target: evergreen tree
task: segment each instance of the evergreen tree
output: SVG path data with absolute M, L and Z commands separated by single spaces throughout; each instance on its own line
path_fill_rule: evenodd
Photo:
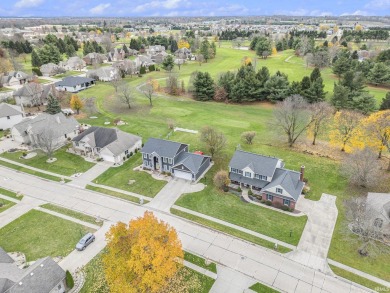
M 130 40 L 130 44 L 129 45 L 131 49 L 136 50 L 138 51 L 140 48 L 140 46 L 136 39 L 131 38 L 133 39 Z
M 321 73 L 319 68 L 317 67 L 315 67 L 312 72 L 310 76 L 310 81 L 313 82 L 319 78 L 321 77 Z
M 268 39 L 264 37 L 260 37 L 257 42 L 255 47 L 256 53 L 259 56 L 264 56 L 263 54 L 264 52 L 268 52 L 269 55 L 272 49 L 271 44 L 271 43 Z
M 167 71 L 170 72 L 171 72 L 175 65 L 174 60 L 172 56 L 173 55 L 167 55 L 164 59 L 162 63 L 161 64 L 162 68 Z
M 290 86 L 289 90 L 289 94 L 292 95 L 300 95 L 302 91 L 301 87 L 301 83 L 298 81 L 293 81 Z
M 53 115 L 61 112 L 61 107 L 59 102 L 57 98 L 50 94 L 48 97 L 48 102 L 46 112 L 49 114 Z
M 215 92 L 215 88 L 213 80 L 208 72 L 202 73 L 203 72 L 198 72 L 195 77 L 193 84 L 194 88 L 194 92 L 193 93 L 196 100 L 203 101 L 212 100 L 214 96 Z
M 390 92 L 387 92 L 386 96 L 382 100 L 381 107 L 380 105 L 380 110 L 386 110 L 390 109 Z
M 270 76 L 269 69 L 267 67 L 263 66 L 256 74 L 256 77 L 259 82 L 260 86 L 263 87 L 264 87 L 265 83 L 269 80 Z
M 353 97 L 352 101 L 352 105 L 353 109 L 357 110 L 363 113 L 364 114 L 368 114 L 374 112 L 376 109 L 376 102 L 375 97 L 367 93 L 362 93 L 361 95 Z
M 200 54 L 202 54 L 207 64 L 207 61 L 211 58 L 210 55 L 210 44 L 207 38 L 204 38 L 201 44 L 200 49 Z
M 172 53 L 176 52 L 178 49 L 178 45 L 176 40 L 172 39 L 170 43 L 170 49 Z
M 41 61 L 42 61 L 42 64 L 52 63 L 57 64 L 62 60 L 62 58 L 58 48 L 51 44 L 45 44 L 39 51 L 38 53 Z
M 32 67 L 40 67 L 42 64 L 42 62 L 39 56 L 36 51 L 37 50 L 33 50 L 32 52 L 31 59 Z
M 369 81 L 377 85 L 380 84 L 384 84 L 390 81 L 390 70 L 389 66 L 388 66 L 383 63 L 375 63 L 375 64 L 371 70 L 369 71 L 368 78 Z
M 73 45 L 71 44 L 67 44 L 65 50 L 65 52 L 68 57 L 68 58 L 74 56 L 75 56 L 76 52 Z
M 355 60 L 358 60 L 359 58 L 359 56 L 356 50 L 352 52 L 354 53 L 351 54 L 351 58 Z
M 301 82 L 301 91 L 303 92 L 309 89 L 311 85 L 311 82 L 309 77 L 308 76 L 304 76 Z
M 351 69 L 351 61 L 346 57 L 342 56 L 338 58 L 337 59 L 333 64 L 333 73 L 337 75 L 339 78 L 345 73 Z
M 66 53 L 66 45 L 64 41 L 60 38 L 59 40 L 58 38 L 57 47 L 59 50 L 61 54 Z
M 349 98 L 350 92 L 349 88 L 339 84 L 335 84 L 334 86 L 333 95 L 331 99 L 331 104 L 338 110 L 345 108 L 350 108 L 351 106 L 350 100 Z
M 218 79 L 218 86 L 223 87 L 227 94 L 227 99 L 231 99 L 230 98 L 231 91 L 235 77 L 235 74 L 229 71 L 228 72 L 220 74 L 219 78 Z
M 313 103 L 320 102 L 325 100 L 326 93 L 324 90 L 324 86 L 323 81 L 321 77 L 320 77 L 315 80 L 315 81 L 311 83 L 310 88 L 305 91 L 302 92 L 302 94 L 306 99 L 309 103 Z
M 265 83 L 265 87 L 264 88 L 269 94 L 268 99 L 273 102 L 283 100 L 288 96 L 289 92 L 289 83 L 285 75 L 280 76 L 276 74 L 275 75 L 271 76 L 269 80 Z
M 124 44 L 123 44 L 122 48 L 126 55 L 126 57 L 129 53 L 128 47 Z

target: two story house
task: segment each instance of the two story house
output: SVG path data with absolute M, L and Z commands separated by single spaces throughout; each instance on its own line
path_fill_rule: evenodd
M 273 205 L 278 206 L 284 205 L 294 209 L 296 203 L 302 192 L 304 185 L 303 179 L 304 171 L 304 166 L 301 167 L 301 172 L 285 169 L 283 161 L 277 158 L 246 152 L 238 149 L 234 154 L 229 164 L 229 177 L 232 184 L 236 184 L 242 187 L 250 188 L 256 194 L 260 195 L 263 200 L 271 201 Z
M 179 178 L 191 181 L 196 181 L 203 176 L 205 172 L 209 167 L 211 163 L 211 158 L 208 156 L 188 152 L 189 145 L 181 143 L 154 138 L 150 138 L 141 150 L 143 162 L 143 168 L 151 170 L 155 170 L 161 172 L 166 172 L 171 173 L 173 177 Z

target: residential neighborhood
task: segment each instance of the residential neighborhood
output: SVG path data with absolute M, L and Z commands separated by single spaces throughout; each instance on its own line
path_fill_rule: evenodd
M 84 3 L 57 3 L 48 0 L 0 3 L 0 293 L 87 293 L 106 292 L 213 293 L 322 292 L 326 293 L 387 292 L 390 288 L 390 42 L 388 5 L 382 1 L 319 4 L 311 2 L 258 3 L 254 1 L 207 2 L 175 1 Z

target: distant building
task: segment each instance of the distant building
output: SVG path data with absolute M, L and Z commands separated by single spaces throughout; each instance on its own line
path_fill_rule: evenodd
M 69 76 L 67 77 L 66 77 L 62 80 L 54 84 L 56 89 L 60 91 L 67 91 L 72 93 L 76 93 L 83 90 L 93 86 L 95 85 L 95 79 L 86 77 L 74 76 Z

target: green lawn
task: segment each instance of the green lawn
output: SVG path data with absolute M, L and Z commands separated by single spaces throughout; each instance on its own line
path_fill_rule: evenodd
M 133 167 L 134 168 L 142 164 L 141 154 L 137 153 L 132 157 L 125 162 L 122 166 L 116 167 L 112 167 L 95 179 L 94 183 L 105 185 L 128 191 L 147 196 L 153 197 L 164 187 L 167 182 L 165 181 L 153 179 L 148 173 L 140 171 L 133 171 Z M 135 182 L 130 185 L 128 184 L 129 180 L 135 180 Z
M 0 160 L 0 165 L 25 173 L 43 178 L 48 180 L 60 182 L 61 180 L 61 178 L 36 171 L 20 166 Z M 65 179 L 65 182 L 69 182 L 70 181 Z
M 184 254 L 184 260 L 185 260 L 194 264 L 198 266 L 208 270 L 212 272 L 217 273 L 216 263 L 211 263 L 208 265 L 206 264 L 206 260 L 203 258 L 193 254 L 185 251 Z
M 241 231 L 209 220 L 190 214 L 181 211 L 173 208 L 171 208 L 170 211 L 173 214 L 190 220 L 213 229 L 245 240 L 270 249 L 274 249 L 274 243 Z M 291 252 L 291 249 L 278 245 L 278 252 L 284 253 Z
M 60 79 L 65 78 L 63 77 L 74 76 L 79 75 L 83 73 L 82 71 L 67 71 L 67 72 L 53 76 L 53 78 Z
M 250 289 L 256 292 L 261 293 L 278 293 L 280 292 L 276 290 L 260 283 L 256 283 L 249 288 Z
M 26 255 L 27 262 L 47 256 L 66 256 L 73 250 L 76 244 L 81 237 L 88 232 L 92 232 L 92 230 L 86 227 L 80 225 L 46 213 L 34 210 L 32 210 L 0 229 L 0 246 L 9 252 L 17 251 L 22 252 Z
M 376 291 L 381 292 L 388 292 L 390 289 L 370 280 L 361 277 L 343 269 L 330 265 L 330 267 L 335 274 L 359 284 Z
M 0 213 L 10 208 L 16 204 L 14 202 L 10 201 L 0 198 Z
M 0 87 L 0 92 L 8 92 L 12 91 L 12 89 L 4 87 Z
M 140 203 L 140 199 L 137 197 L 132 196 L 122 193 L 117 192 L 107 189 L 100 187 L 93 186 L 91 185 L 87 185 L 86 188 L 87 189 L 102 193 L 119 198 L 133 202 L 138 203 Z M 144 204 L 145 204 L 149 201 L 144 200 Z
M 307 216 L 295 217 L 288 215 L 255 205 L 248 203 L 243 203 L 239 197 L 230 193 L 225 193 L 217 191 L 211 184 L 211 178 L 208 176 L 208 186 L 201 192 L 184 195 L 183 194 L 175 204 L 193 210 L 197 211 L 234 224 L 277 239 L 293 245 L 297 245 L 307 220 Z M 292 237 L 290 237 L 290 230 L 292 230 Z
M 10 153 L 6 152 L 1 155 L 3 157 L 26 165 L 61 175 L 69 176 L 81 172 L 81 173 L 85 172 L 95 165 L 94 163 L 86 161 L 80 156 L 79 156 L 66 152 L 66 146 L 54 152 L 53 156 L 58 160 L 52 163 L 47 163 L 46 161 L 48 158 L 46 154 L 41 151 L 35 151 L 38 155 L 30 159 L 20 159 L 23 153 L 24 152 L 16 152 Z
M 193 276 L 197 278 L 198 278 L 200 285 L 200 290 L 191 291 L 191 293 L 208 293 L 212 287 L 215 281 L 215 280 L 209 277 L 191 269 L 186 267 L 182 268 L 185 270 L 186 270 Z
M 38 82 L 42 84 L 46 84 L 51 82 L 52 81 L 42 78 L 38 78 Z
M 240 144 L 242 149 L 253 152 L 277 157 L 283 159 L 289 169 L 298 170 L 302 164 L 306 166 L 305 176 L 311 189 L 308 198 L 314 200 L 318 200 L 323 192 L 337 196 L 337 204 L 339 211 L 339 216 L 329 254 L 333 259 L 382 278 L 390 280 L 390 266 L 385 265 L 390 262 L 390 256 L 381 254 L 376 257 L 368 259 L 358 256 L 354 245 L 345 240 L 345 229 L 346 225 L 342 201 L 354 193 L 347 185 L 347 181 L 340 173 L 340 162 L 328 158 L 302 153 L 284 146 L 274 139 L 281 136 L 272 132 L 273 126 L 269 124 L 274 106 L 266 103 L 257 103 L 240 105 L 210 102 L 198 102 L 186 97 L 154 97 L 153 108 L 149 106 L 146 98 L 141 94 L 134 92 L 135 102 L 132 109 L 128 109 L 115 98 L 114 88 L 108 84 L 100 83 L 93 87 L 82 92 L 87 96 L 93 96 L 97 98 L 97 107 L 100 112 L 97 119 L 84 118 L 79 121 L 102 127 L 106 121 L 112 121 L 119 117 L 129 124 L 118 127 L 122 130 L 142 136 L 145 143 L 149 137 L 166 138 L 170 131 L 167 127 L 167 119 L 174 119 L 179 127 L 198 130 L 207 125 L 214 127 L 225 134 L 227 141 L 225 160 L 211 169 L 205 177 L 212 178 L 213 174 L 220 169 L 226 169 L 235 148 Z M 184 204 L 192 206 L 203 212 L 211 212 L 216 215 L 224 212 L 221 217 L 231 217 L 230 221 L 235 220 L 237 212 L 247 214 L 248 204 L 224 196 L 220 198 L 219 193 L 210 185 L 199 194 L 186 195 Z M 237 70 L 244 56 L 255 57 L 253 52 L 232 49 L 227 46 L 222 48 L 217 48 L 217 57 L 202 65 L 190 62 L 182 66 L 179 72 L 180 78 L 187 82 L 191 73 L 196 70 L 209 71 L 213 77 L 226 70 Z M 289 75 L 289 81 L 301 80 L 303 76 L 311 74 L 312 69 L 306 69 L 302 59 L 294 56 L 290 59 L 291 63 L 284 62 L 287 57 L 294 55 L 292 50 L 279 53 L 265 60 L 258 60 L 258 68 L 264 65 L 270 68 L 271 73 L 281 70 Z M 200 149 L 204 150 L 197 135 L 185 133 L 174 133 L 169 139 L 190 144 L 190 150 Z M 136 77 L 129 77 L 125 79 L 131 87 L 135 87 L 150 78 L 162 78 L 166 77 L 163 71 L 145 74 L 142 78 Z M 322 73 L 329 99 L 334 81 L 338 81 L 329 69 L 323 69 Z M 257 131 L 257 135 L 252 145 L 245 145 L 240 138 L 241 133 L 249 130 Z M 368 88 L 380 101 L 385 95 L 386 90 L 375 88 Z M 263 209 L 258 207 L 251 207 L 251 211 L 257 218 Z M 253 228 L 265 230 L 256 222 Z M 195 202 L 197 197 L 201 198 L 200 203 Z M 122 183 L 127 185 L 128 176 Z M 238 233 L 235 229 L 227 233 Z M 287 226 L 283 233 L 290 230 Z M 194 218 L 188 214 L 182 216 Z M 208 191 L 211 198 L 206 197 Z M 197 222 L 204 221 L 197 218 Z M 209 227 L 215 223 L 208 223 Z M 226 231 L 226 227 L 219 228 Z M 228 207 L 235 208 L 229 211 Z M 296 238 L 293 242 L 298 243 Z M 249 219 L 248 224 L 253 220 Z
M 62 207 L 52 204 L 47 204 L 41 205 L 41 207 L 49 210 L 63 214 L 80 220 L 86 222 L 96 225 L 102 226 L 104 222 L 95 222 L 96 218 L 79 212 Z
M 0 194 L 10 197 L 11 197 L 15 199 L 22 200 L 23 196 L 21 195 L 22 196 L 17 196 L 17 193 L 0 187 Z

